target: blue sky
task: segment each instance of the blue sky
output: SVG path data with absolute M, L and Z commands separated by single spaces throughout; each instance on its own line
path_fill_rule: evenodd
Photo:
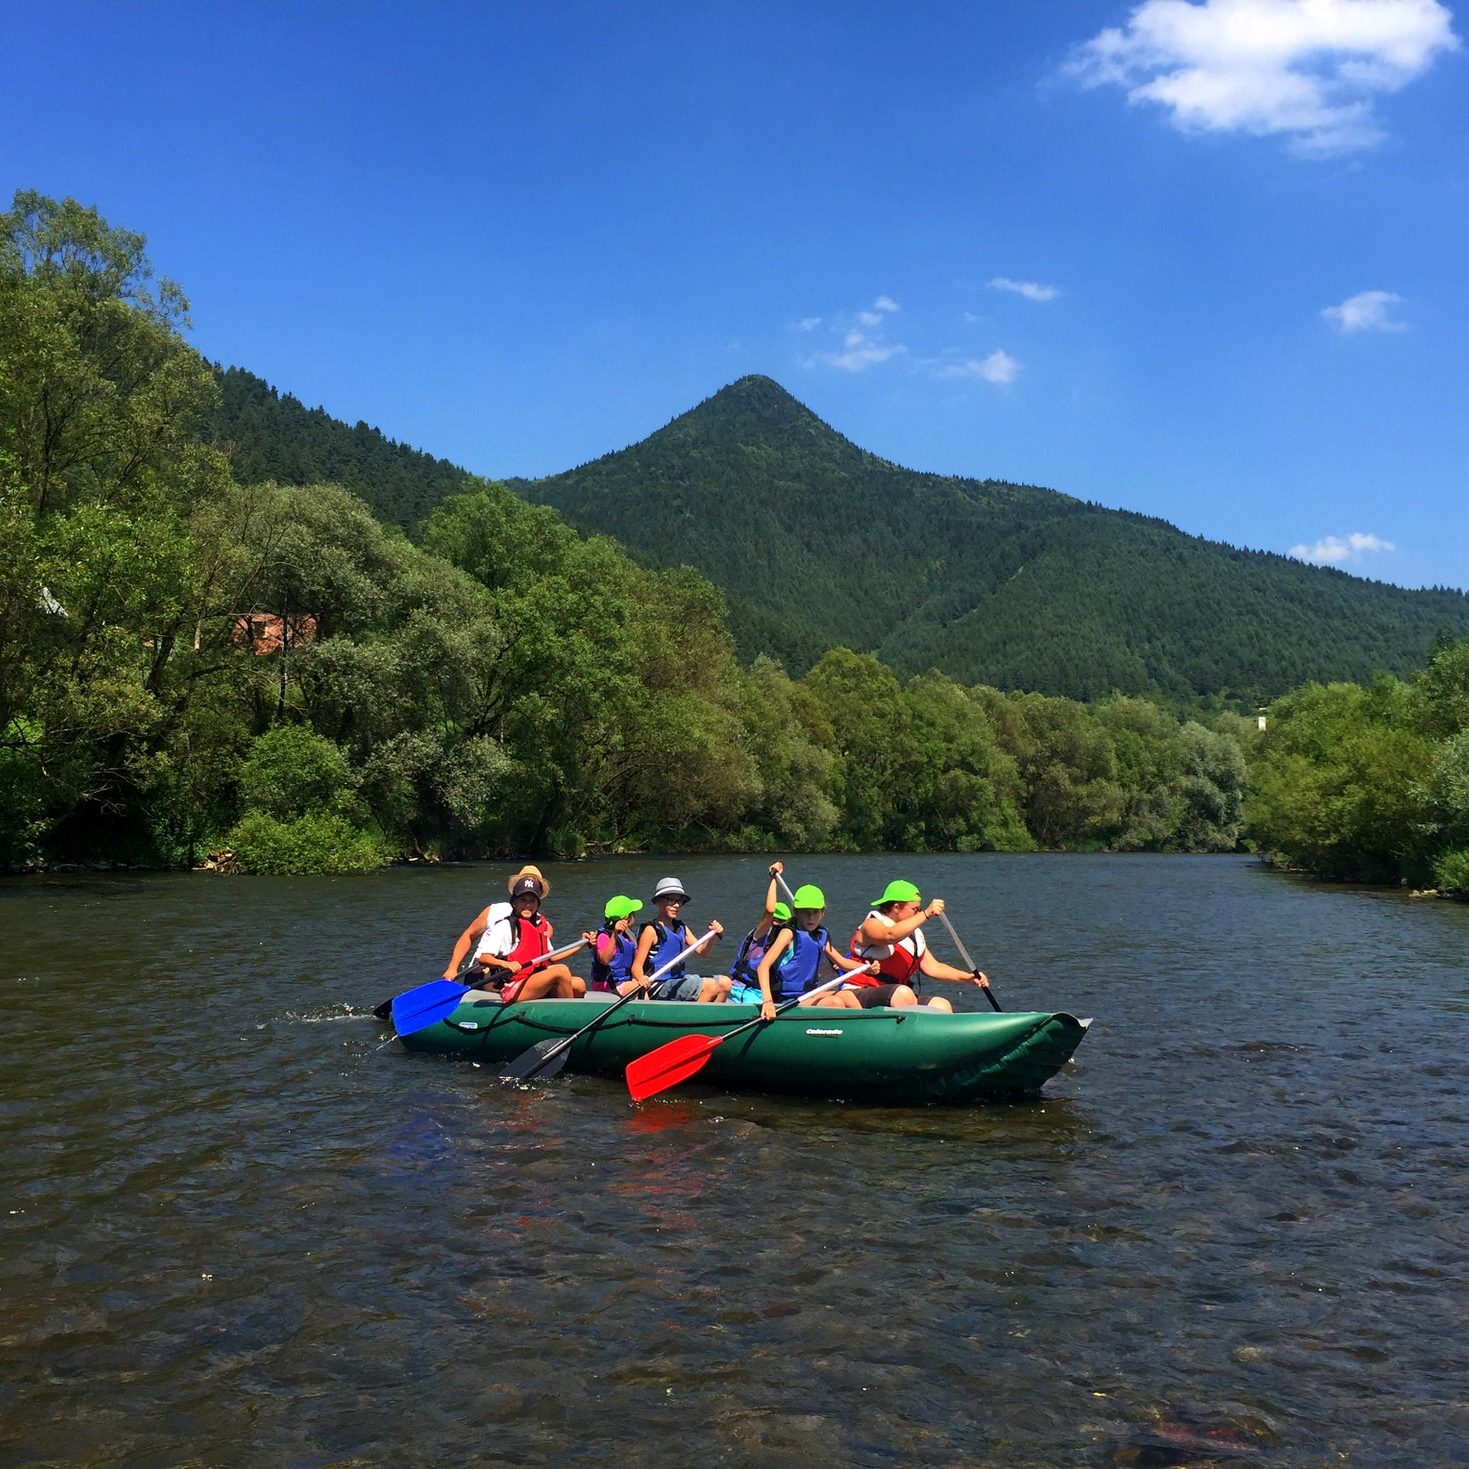
M 635 441 L 742 373 L 769 373 L 857 443 L 906 466 L 1047 485 L 1239 545 L 1310 554 L 1384 581 L 1469 587 L 1469 285 L 1469 20 L 1438 0 L 1149 0 L 1144 3 L 546 3 L 532 4 L 75 4 L 58 14 L 11 3 L 4 17 L 7 86 L 0 96 L 0 186 L 74 196 L 148 237 L 154 263 L 191 295 L 198 348 L 337 413 L 490 475 L 551 473 Z

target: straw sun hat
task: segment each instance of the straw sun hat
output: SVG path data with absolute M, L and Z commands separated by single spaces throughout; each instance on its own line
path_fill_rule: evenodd
M 507 880 L 507 891 L 513 892 L 517 881 L 524 878 L 530 878 L 540 885 L 542 900 L 549 896 L 552 886 L 535 865 L 525 865 Z

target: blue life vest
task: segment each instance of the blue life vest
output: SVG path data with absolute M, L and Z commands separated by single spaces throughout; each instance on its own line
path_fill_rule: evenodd
M 644 925 L 643 931 L 650 927 L 654 929 L 657 937 L 645 963 L 645 973 L 648 978 L 690 944 L 687 926 L 680 919 L 672 925 L 665 925 L 656 920 Z M 659 987 L 681 980 L 685 975 L 686 965 L 681 961 L 659 980 Z
M 782 952 L 775 963 L 772 975 L 772 994 L 777 1003 L 799 997 L 814 985 L 829 938 L 827 928 L 820 926 L 813 932 L 788 924 L 782 926 L 792 933 L 792 942 Z
M 591 976 L 593 989 L 613 991 L 632 978 L 632 965 L 636 950 L 636 940 L 627 932 L 615 936 L 615 949 L 610 963 L 605 964 L 594 954 Z M 604 925 L 601 931 L 610 935 L 612 930 L 610 925 Z
M 750 930 L 741 942 L 728 975 L 735 984 L 758 989 L 758 967 L 781 925 L 773 924 L 762 937 L 756 938 L 757 929 Z

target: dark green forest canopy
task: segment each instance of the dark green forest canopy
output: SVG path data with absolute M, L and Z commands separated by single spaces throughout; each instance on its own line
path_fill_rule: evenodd
M 723 587 L 741 652 L 771 651 L 799 671 L 834 644 L 869 649 L 903 674 L 936 668 L 960 680 L 1083 698 L 1156 691 L 1180 700 L 1215 694 L 1253 705 L 1313 677 L 1363 679 L 1382 669 L 1403 674 L 1421 664 L 1437 631 L 1469 632 L 1469 598 L 1456 590 L 1412 591 L 1193 537 L 1160 520 L 1089 504 L 1049 489 L 909 471 L 856 447 L 768 378 L 747 376 L 637 444 L 557 476 L 513 485 L 526 498 L 552 505 L 582 528 L 612 534 L 652 564 L 692 566 Z
M 613 535 L 643 566 L 695 568 L 724 590 L 738 649 L 746 658 L 765 653 L 800 673 L 837 645 L 870 650 L 904 675 L 937 669 L 959 680 L 1085 699 L 1155 692 L 1184 705 L 1208 698 L 1251 707 L 1311 679 L 1367 679 L 1380 670 L 1404 674 L 1421 664 L 1435 635 L 1469 633 L 1469 598 L 1454 590 L 1412 591 L 1190 536 L 1161 519 L 1105 508 L 1044 488 L 913 472 L 866 452 L 836 432 L 769 378 L 748 376 L 637 444 L 546 480 L 506 482 L 526 499 L 551 506 L 584 531 Z M 228 452 L 238 482 L 341 483 L 385 520 L 417 536 L 434 507 L 476 481 L 452 463 L 395 442 L 362 422 L 350 426 L 237 368 L 215 370 L 221 396 L 207 423 L 210 437 Z
M 277 389 L 263 379 L 239 367 L 214 368 L 219 399 L 203 420 L 203 432 L 228 454 L 235 479 L 242 484 L 272 481 L 289 486 L 333 482 L 352 490 L 383 521 L 415 534 L 435 507 L 449 496 L 468 490 L 473 477 L 454 464 L 393 440 L 361 420 L 352 426 Z
M 140 237 L 77 204 L 23 191 L 0 221 L 0 867 L 118 861 L 186 866 L 221 845 L 247 870 L 356 870 L 409 854 L 458 857 L 619 849 L 1230 851 L 1239 839 L 1247 755 L 1257 772 L 1253 825 L 1277 860 L 1338 876 L 1435 880 L 1443 890 L 1469 894 L 1469 641 L 1437 640 L 1428 668 L 1408 684 L 1305 686 L 1273 709 L 1269 735 L 1223 709 L 1188 719 L 1156 691 L 1087 704 L 923 673 L 904 679 L 870 652 L 824 649 L 798 679 L 766 655 L 740 661 L 718 587 L 686 567 L 662 568 L 636 535 L 637 561 L 611 538 L 580 533 L 555 511 L 358 427 L 355 429 L 236 370 L 220 373 L 183 338 L 188 303 L 178 287 L 153 275 Z M 674 561 L 678 545 L 716 545 L 748 512 L 794 514 L 787 540 L 756 525 L 745 562 L 782 568 L 781 599 L 744 605 L 771 645 L 822 650 L 830 636 L 818 575 L 827 526 L 864 578 L 874 557 L 859 531 L 913 516 L 952 528 L 952 545 L 929 546 L 929 584 L 959 580 L 944 557 L 957 556 L 961 531 L 984 554 L 986 516 L 1016 529 L 1005 586 L 1024 588 L 1051 577 L 1051 623 L 1022 596 L 1008 605 L 1014 657 L 1054 658 L 1057 680 L 1081 675 L 1106 647 L 1109 619 L 1146 604 L 1149 593 L 1118 599 L 1090 618 L 1071 602 L 1066 575 L 1097 583 L 1115 571 L 1093 529 L 1126 527 L 1139 585 L 1203 547 L 1225 585 L 1230 561 L 1252 571 L 1281 561 L 1207 546 L 1155 521 L 1096 509 L 1040 489 L 911 475 L 845 442 L 767 380 L 745 380 L 706 435 L 702 409 L 664 432 L 683 437 L 679 512 L 654 543 Z M 869 608 L 845 570 L 827 585 L 884 646 L 921 660 L 904 598 Z M 1361 613 L 1360 593 L 1392 591 L 1284 563 L 1299 583 L 1340 600 L 1336 615 L 1387 647 L 1395 626 Z M 761 459 L 732 493 L 748 496 L 714 514 L 698 467 Z M 931 626 L 936 663 L 948 649 L 934 630 L 977 617 L 975 598 Z M 846 512 L 860 495 L 887 495 L 858 518 Z M 811 486 L 842 487 L 825 511 Z M 1277 606 L 1263 629 L 1291 625 Z

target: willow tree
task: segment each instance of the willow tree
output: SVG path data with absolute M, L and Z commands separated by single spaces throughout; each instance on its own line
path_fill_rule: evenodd
M 192 509 L 228 478 L 223 459 L 193 438 L 193 427 L 215 391 L 208 367 L 181 337 L 189 306 L 177 285 L 155 278 L 140 235 L 111 227 L 91 208 L 22 190 L 0 220 L 0 522 L 7 553 L 0 565 L 0 758 L 5 773 L 0 845 L 7 860 L 24 859 L 65 816 L 91 830 L 136 816 L 139 793 L 159 778 L 159 752 L 191 682 L 175 660 L 181 646 L 193 658 L 196 628 L 211 599 L 210 576 L 186 530 Z

